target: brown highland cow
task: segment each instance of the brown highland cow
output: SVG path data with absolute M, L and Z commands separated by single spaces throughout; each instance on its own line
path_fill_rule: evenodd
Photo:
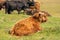
M 13 27 L 10 31 L 11 36 L 12 35 L 16 35 L 19 36 L 28 35 L 39 31 L 42 30 L 40 24 L 47 21 L 47 14 L 45 13 L 39 12 L 35 12 L 34 15 L 31 16 L 21 21 L 18 21 Z

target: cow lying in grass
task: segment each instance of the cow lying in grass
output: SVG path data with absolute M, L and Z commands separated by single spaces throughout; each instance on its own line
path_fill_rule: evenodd
M 12 35 L 21 36 L 26 35 L 30 35 L 31 34 L 39 31 L 43 29 L 41 28 L 40 24 L 47 21 L 47 14 L 40 12 L 34 12 L 34 15 L 31 16 L 21 21 L 18 21 L 13 27 L 10 31 L 11 36 Z

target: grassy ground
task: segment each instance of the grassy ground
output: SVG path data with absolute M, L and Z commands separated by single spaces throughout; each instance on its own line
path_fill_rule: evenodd
M 41 3 L 41 10 L 43 10 L 49 12 L 52 16 L 53 17 L 48 17 L 48 21 L 46 23 L 42 23 L 41 25 L 43 30 L 39 32 L 33 34 L 29 36 L 21 36 L 23 37 L 12 36 L 9 34 L 8 33 L 9 29 L 14 25 L 16 21 L 21 20 L 28 17 L 28 15 L 20 14 L 18 15 L 17 13 L 13 12 L 12 14 L 8 15 L 9 14 L 4 14 L 4 11 L 2 9 L 0 12 L 0 40 L 60 40 L 60 0 L 42 0 L 40 1 Z

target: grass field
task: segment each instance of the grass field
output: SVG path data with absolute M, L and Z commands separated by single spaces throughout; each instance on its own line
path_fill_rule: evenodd
M 42 27 L 42 31 L 38 32 L 28 36 L 16 37 L 18 36 L 12 36 L 9 34 L 8 33 L 9 29 L 11 29 L 11 28 L 15 23 L 16 21 L 21 20 L 28 17 L 29 16 L 22 13 L 18 15 L 16 12 L 14 12 L 11 14 L 5 14 L 3 10 L 0 11 L 0 40 L 60 40 L 60 0 L 40 0 L 41 6 L 41 10 L 43 10 L 48 12 L 53 16 L 49 17 L 48 16 L 48 21 L 46 23 L 42 23 L 41 25 Z

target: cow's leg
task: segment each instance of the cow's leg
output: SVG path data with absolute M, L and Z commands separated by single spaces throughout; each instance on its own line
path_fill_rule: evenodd
M 17 9 L 19 15 L 21 10 L 20 7 L 19 9 Z
M 5 10 L 5 14 L 10 14 L 11 13 L 10 10 L 6 9 Z
M 6 15 L 8 11 L 7 10 L 9 9 L 5 9 L 5 13 Z
M 0 7 L 0 11 L 2 9 L 1 5 Z
M 11 10 L 6 11 L 9 13 L 7 14 L 11 14 Z
M 9 12 L 8 10 L 8 14 L 11 14 L 10 10 Z
M 18 6 L 16 10 L 18 11 L 18 14 L 20 14 L 21 7 L 20 9 Z
M 18 10 L 18 14 L 20 14 L 20 10 Z
M 5 8 L 5 14 L 11 14 L 11 12 L 9 8 Z
M 1 6 L 0 9 L 1 11 Z

